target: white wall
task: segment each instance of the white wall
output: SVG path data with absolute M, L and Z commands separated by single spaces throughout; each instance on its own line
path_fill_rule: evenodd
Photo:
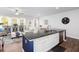
M 75 38 L 79 39 L 79 9 L 71 11 L 70 11 L 57 14 L 48 16 L 41 17 L 40 20 L 43 20 L 48 19 L 50 25 L 54 28 L 66 29 L 67 35 L 69 37 Z M 70 19 L 70 23 L 66 25 L 62 24 L 61 21 L 63 17 L 69 17 Z

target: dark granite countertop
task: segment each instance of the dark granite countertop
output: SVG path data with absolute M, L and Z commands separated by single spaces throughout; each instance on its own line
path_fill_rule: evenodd
M 65 30 L 55 29 L 55 30 L 51 30 L 44 32 L 45 31 L 40 31 L 37 33 L 30 32 L 26 32 L 23 36 L 29 40 L 30 40 L 42 37 L 47 36 L 53 34 L 59 33 L 60 32 Z

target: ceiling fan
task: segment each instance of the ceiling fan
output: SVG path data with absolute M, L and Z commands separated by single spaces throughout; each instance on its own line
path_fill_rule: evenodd
M 23 14 L 25 13 L 21 10 L 23 9 L 17 8 L 10 8 L 10 9 L 14 14 L 15 15 L 17 16 Z

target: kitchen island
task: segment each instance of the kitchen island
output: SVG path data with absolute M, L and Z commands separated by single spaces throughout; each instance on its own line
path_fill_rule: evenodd
M 25 33 L 23 36 L 22 43 L 23 41 L 22 46 L 25 52 L 44 52 L 48 51 L 52 48 L 59 44 L 60 43 L 59 40 L 59 34 L 61 31 L 65 31 L 63 30 L 49 30 L 51 31 L 41 32 L 43 31 L 36 33 L 31 33 L 33 32 L 29 33 Z

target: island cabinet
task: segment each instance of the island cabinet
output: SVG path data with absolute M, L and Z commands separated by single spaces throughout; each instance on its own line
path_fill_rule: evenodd
M 59 45 L 59 33 L 56 33 L 52 34 L 45 36 L 34 39 L 28 39 L 27 37 L 23 36 L 23 48 L 25 52 L 44 52 L 48 51 L 52 48 L 56 46 L 58 43 Z

